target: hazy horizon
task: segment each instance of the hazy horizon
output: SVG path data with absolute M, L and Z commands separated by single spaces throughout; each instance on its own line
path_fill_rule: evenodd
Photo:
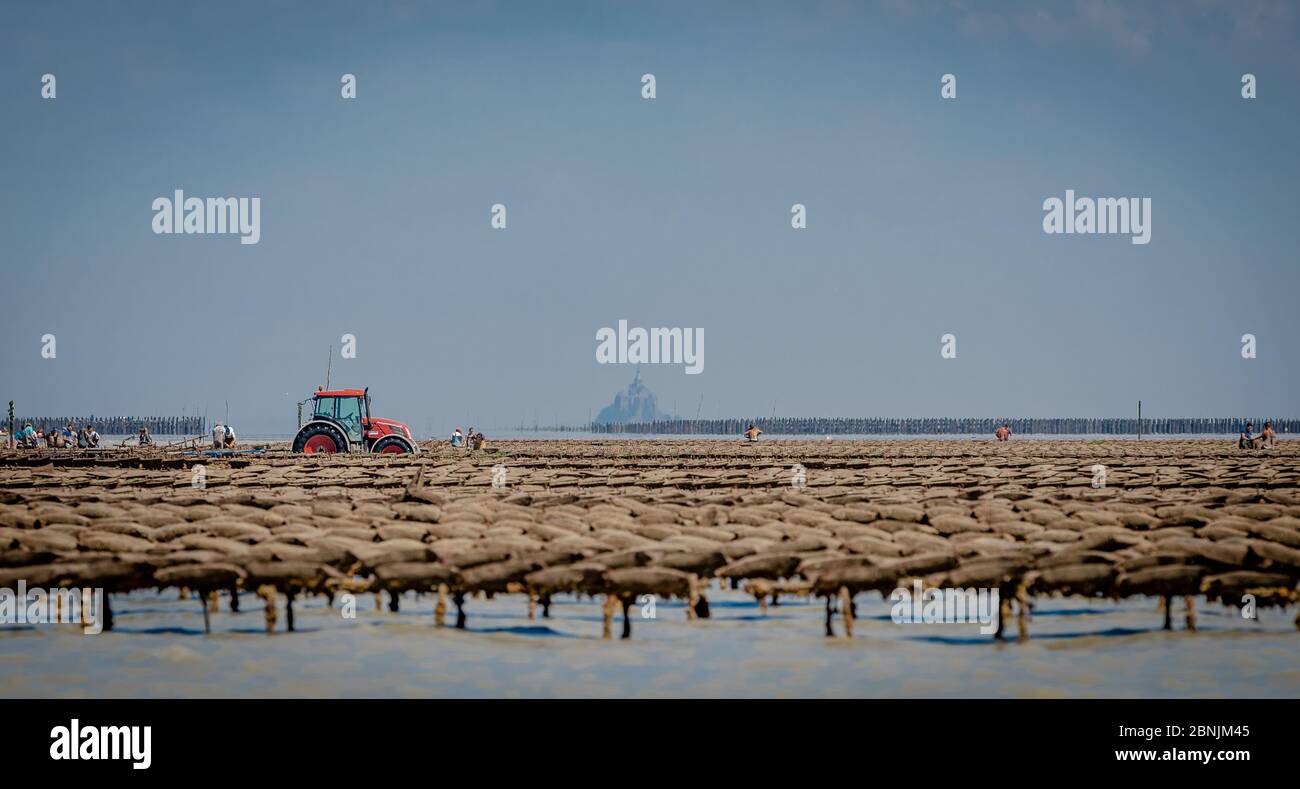
M 421 435 L 467 425 L 584 424 L 633 379 L 634 364 L 597 364 L 597 330 L 615 326 L 704 328 L 706 360 L 698 376 L 666 363 L 641 367 L 663 410 L 685 416 L 1120 416 L 1183 417 L 1294 413 L 1300 366 L 1292 186 L 1300 177 L 1300 8 L 1284 2 L 1062 0 L 1058 3 L 883 2 L 859 3 L 247 3 L 170 7 L 160 14 L 139 3 L 5 4 L 0 32 L 0 161 L 6 184 L 0 206 L 7 297 L 0 313 L 0 396 L 24 415 L 225 415 L 244 434 L 293 432 L 296 404 L 324 381 L 330 347 L 332 386 L 371 387 L 377 414 L 405 421 Z M 1045 235 L 1043 201 L 1069 190 L 1091 197 L 1151 197 L 1151 243 L 1133 245 L 1126 236 Z M 233 235 L 155 235 L 151 203 L 180 189 L 195 197 L 260 197 L 260 243 L 244 245 Z M 494 203 L 508 206 L 507 230 L 488 225 Z M 357 75 L 357 99 L 340 98 L 340 76 Z M 1241 98 L 1241 74 L 1257 76 L 1258 98 Z M 957 99 L 939 97 L 943 74 L 957 76 Z M 958 357 L 940 358 L 941 335 L 956 335 Z M 807 206 L 807 229 L 791 229 L 793 203 Z M 1242 359 L 1241 336 L 1255 334 L 1259 357 Z M 339 357 L 341 335 L 356 336 L 356 359 Z M 57 75 L 57 98 L 40 97 L 44 73 Z M 656 75 L 656 99 L 641 98 L 643 73 Z M 57 358 L 41 358 L 45 334 L 57 337 Z

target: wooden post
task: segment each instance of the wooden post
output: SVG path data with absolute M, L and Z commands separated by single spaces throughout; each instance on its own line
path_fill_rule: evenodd
M 1028 596 L 1025 582 L 1022 578 L 1015 588 L 1015 598 L 1017 603 L 1018 642 L 1026 642 L 1029 638 L 1027 622 Z
M 435 623 L 436 627 L 445 627 L 445 618 L 447 607 L 447 600 L 448 586 L 445 584 L 439 584 L 437 602 L 434 609 Z
M 845 629 L 845 636 L 849 638 L 853 638 L 853 625 L 854 621 L 853 612 L 853 597 L 847 586 L 841 586 L 839 593 L 841 604 L 842 613 Z
M 265 601 L 265 624 L 267 633 L 273 633 L 277 619 L 276 602 L 277 591 L 273 585 L 263 585 L 258 587 L 257 591 L 257 595 Z
M 606 593 L 602 611 L 603 615 L 602 638 L 607 640 L 612 637 L 612 623 L 616 602 L 615 596 L 611 593 Z
M 462 630 L 466 629 L 466 615 L 464 609 L 464 599 L 465 595 L 463 591 L 459 590 L 453 593 L 452 600 L 456 607 L 457 611 L 456 621 L 455 625 L 456 629 Z

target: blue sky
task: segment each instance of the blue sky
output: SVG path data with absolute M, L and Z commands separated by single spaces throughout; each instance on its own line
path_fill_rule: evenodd
M 224 413 L 246 432 L 291 432 L 295 403 L 321 382 L 332 343 L 334 385 L 371 386 L 379 413 L 440 433 L 461 426 L 584 421 L 632 379 L 632 368 L 595 363 L 596 330 L 617 325 L 705 328 L 706 368 L 699 376 L 665 364 L 642 370 L 664 408 L 685 414 L 1126 416 L 1139 398 L 1152 416 L 1292 415 L 1300 376 L 1295 239 L 1300 128 L 1300 10 L 1286 2 L 523 3 L 10 3 L 0 6 L 0 219 L 6 299 L 0 314 L 0 395 L 28 414 Z M 1082 195 L 1152 197 L 1152 243 L 1140 247 L 1119 236 L 1045 236 L 1041 202 L 1070 188 Z M 261 243 L 242 246 L 234 236 L 153 235 L 151 201 L 178 188 L 193 196 L 261 196 Z M 357 359 L 337 358 L 342 333 L 357 336 Z M 490 206 L 507 205 L 508 230 L 489 228 Z M 357 75 L 358 99 L 339 98 L 341 74 Z M 807 205 L 808 229 L 790 229 L 791 204 Z M 939 98 L 942 74 L 957 75 L 958 99 Z M 1257 75 L 1259 98 L 1240 98 L 1242 73 Z M 1258 337 L 1258 359 L 1240 358 L 1241 334 Z M 40 98 L 40 76 L 57 75 L 57 99 Z M 958 358 L 941 359 L 939 338 L 956 334 Z M 641 99 L 641 74 L 657 76 L 657 99 Z M 57 336 L 57 359 L 40 358 L 44 333 Z

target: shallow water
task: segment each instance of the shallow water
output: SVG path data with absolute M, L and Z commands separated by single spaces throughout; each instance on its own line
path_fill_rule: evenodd
M 601 603 L 564 597 L 552 605 L 552 618 L 528 621 L 522 595 L 467 602 L 468 630 L 433 627 L 433 596 L 404 596 L 400 614 L 376 610 L 372 594 L 356 597 L 356 618 L 347 620 L 320 597 L 295 604 L 297 632 L 266 635 L 260 598 L 241 595 L 242 612 L 213 614 L 213 634 L 204 636 L 199 602 L 178 600 L 175 594 L 138 593 L 114 598 L 116 630 L 91 637 L 74 626 L 0 626 L 0 697 L 368 697 L 377 696 L 462 697 L 877 697 L 1112 697 L 1300 697 L 1300 642 L 1291 611 L 1262 610 L 1257 621 L 1244 620 L 1237 609 L 1201 606 L 1197 633 L 1184 632 L 1182 604 L 1175 601 L 1175 632 L 1164 632 L 1155 600 L 1038 600 L 1027 643 L 996 643 L 973 625 L 894 624 L 887 601 L 860 595 L 854 640 L 823 637 L 823 605 L 791 598 L 762 615 L 751 596 L 712 591 L 712 619 L 687 623 L 683 604 L 659 601 L 652 620 L 633 609 L 633 640 L 601 640 Z M 278 629 L 285 627 L 282 597 Z

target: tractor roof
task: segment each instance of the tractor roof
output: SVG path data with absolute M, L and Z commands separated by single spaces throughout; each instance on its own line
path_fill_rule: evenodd
M 316 398 L 327 397 L 360 397 L 365 394 L 365 390 L 361 389 L 343 389 L 341 390 L 317 391 L 312 395 Z

